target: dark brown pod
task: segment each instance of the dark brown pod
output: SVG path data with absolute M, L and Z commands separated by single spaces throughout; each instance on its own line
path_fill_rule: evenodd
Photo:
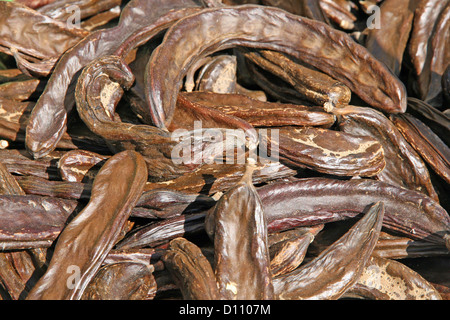
M 381 229 L 384 213 L 384 206 L 382 202 L 378 202 L 370 207 L 367 213 L 344 235 L 310 262 L 288 274 L 282 275 L 274 279 L 275 294 L 280 299 L 312 299 L 331 300 L 340 298 L 358 279 L 362 273 L 367 262 L 376 244 Z
M 385 159 L 383 149 L 380 143 L 376 140 L 370 137 L 349 133 L 313 127 L 283 127 L 276 129 L 271 129 L 271 134 L 266 135 L 261 137 L 261 144 L 273 157 L 278 151 L 280 161 L 285 164 L 295 168 L 308 168 L 322 173 L 343 176 L 374 176 L 382 172 L 385 166 Z M 274 133 L 279 135 L 274 137 Z
M 177 95 L 185 73 L 196 60 L 218 51 L 239 45 L 283 52 L 291 55 L 315 67 L 348 86 L 352 91 L 373 106 L 392 113 L 404 112 L 406 108 L 406 95 L 404 86 L 382 63 L 373 58 L 371 54 L 347 35 L 319 22 L 291 14 L 273 7 L 245 5 L 239 7 L 207 9 L 180 20 L 167 32 L 162 44 L 155 50 L 147 66 L 146 85 L 146 97 L 151 109 L 153 123 L 160 128 L 165 128 L 171 123 L 175 108 Z
M 259 101 L 241 94 L 225 94 L 206 92 L 194 92 L 188 93 L 180 92 L 180 95 L 189 100 L 218 110 L 226 114 L 240 118 L 246 121 L 254 127 L 293 126 L 321 126 L 328 127 L 335 123 L 335 116 L 329 113 L 324 112 L 322 108 L 272 102 Z
M 422 193 L 399 187 L 379 181 L 366 179 L 341 180 L 322 178 L 307 178 L 289 182 L 275 182 L 258 188 L 258 192 L 262 201 L 268 222 L 269 231 L 284 230 L 298 226 L 310 226 L 354 217 L 363 212 L 372 204 L 381 200 L 385 206 L 385 212 L 383 226 L 388 229 L 414 239 L 421 239 L 450 249 L 450 216 L 440 205 Z
M 291 85 L 304 99 L 315 105 L 323 106 L 327 110 L 336 106 L 347 105 L 351 99 L 351 90 L 341 82 L 334 79 L 326 74 L 291 57 L 289 57 L 279 52 L 266 50 L 259 51 L 251 51 L 244 54 L 246 58 L 273 75 L 275 75 Z
M 28 195 L 23 196 L 11 195 L 2 195 L 0 198 L 0 206 L 2 214 L 0 216 L 0 247 L 4 249 L 12 249 L 44 248 L 50 246 L 59 234 L 70 216 L 78 212 L 78 202 L 73 200 L 68 200 L 42 196 Z
M 273 299 L 272 275 L 270 269 L 270 260 L 267 241 L 267 231 L 266 222 L 261 201 L 251 179 L 253 168 L 249 165 L 241 181 L 234 187 L 221 196 L 214 208 L 209 211 L 210 217 L 205 221 L 212 224 L 207 229 L 213 230 L 215 254 L 215 274 L 219 292 L 222 298 L 230 300 L 243 299 L 257 300 L 268 299 Z
M 432 169 L 443 179 L 450 184 L 450 149 L 431 129 L 418 119 L 411 115 L 406 113 L 401 115 L 391 115 L 390 118 L 408 142 Z
M 365 47 L 379 60 L 386 64 L 394 74 L 399 75 L 401 70 L 403 57 L 407 44 L 412 26 L 414 16 L 414 12 L 417 5 L 418 0 L 384 0 L 379 9 L 380 11 L 379 24 L 383 27 L 368 29 L 365 41 Z
M 350 106 L 342 108 L 335 108 L 332 112 L 338 116 L 339 129 L 344 132 L 355 135 L 368 136 L 378 141 L 384 150 L 385 168 L 380 172 L 376 176 L 379 180 L 406 188 L 424 193 L 436 201 L 440 201 L 438 197 L 430 178 L 428 170 L 424 162 L 417 153 L 405 139 L 393 123 L 379 111 L 369 108 Z
M 147 265 L 142 263 L 126 261 L 107 265 L 100 268 L 87 287 L 82 296 L 81 300 L 147 300 L 150 292 L 156 292 L 156 283 L 152 273 L 153 270 Z
M 413 71 L 415 75 L 414 84 L 414 89 L 420 98 L 422 96 L 426 93 L 428 82 L 424 80 L 429 76 L 430 71 L 428 67 L 431 53 L 431 36 L 436 25 L 437 19 L 449 1 L 443 0 L 423 0 L 418 3 L 414 16 L 413 26 L 410 39 L 408 43 L 408 51 L 413 67 Z
M 137 248 L 155 247 L 168 244 L 172 240 L 179 237 L 185 237 L 203 234 L 205 229 L 204 225 L 204 221 L 206 213 L 201 213 L 177 216 L 159 221 L 147 224 L 135 229 L 126 235 L 115 247 L 116 249 L 127 250 Z
M 101 265 L 107 254 L 115 244 L 125 223 L 143 190 L 146 179 L 147 168 L 144 160 L 138 153 L 131 151 L 125 151 L 111 157 L 104 165 L 95 178 L 89 203 L 83 209 L 64 229 L 59 236 L 51 259 L 45 274 L 40 278 L 27 297 L 28 300 L 63 299 L 80 299 L 87 286 Z M 78 249 L 83 246 L 83 250 Z
M 215 278 L 214 272 L 209 262 L 202 253 L 199 247 L 184 238 L 176 238 L 170 242 L 169 247 L 163 257 L 164 264 L 182 293 L 183 299 L 190 300 L 217 300 L 220 298 Z
M 82 182 L 91 181 L 100 168 L 103 162 L 107 160 L 110 156 L 104 156 L 94 152 L 83 150 L 71 150 L 62 155 L 58 162 L 58 167 L 61 178 L 63 180 L 71 182 Z M 91 171 L 95 170 L 95 172 Z
M 398 261 L 375 257 L 371 257 L 368 261 L 361 275 L 356 283 L 345 293 L 344 297 L 359 297 L 377 300 L 442 300 L 438 291 L 426 280 L 419 274 Z
M 436 134 L 450 147 L 450 117 L 441 111 L 435 108 L 422 100 L 412 97 L 408 97 L 408 112 L 426 124 Z

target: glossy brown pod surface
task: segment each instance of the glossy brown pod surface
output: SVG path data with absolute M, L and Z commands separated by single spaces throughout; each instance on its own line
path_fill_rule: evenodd
M 417 153 L 405 139 L 392 122 L 380 112 L 369 108 L 350 106 L 342 108 L 336 108 L 332 111 L 338 116 L 339 127 L 341 131 L 351 134 L 363 136 L 370 136 L 380 143 L 383 147 L 386 166 L 377 176 L 379 180 L 424 193 L 436 201 L 439 201 L 438 197 L 431 181 L 428 170 L 424 162 Z
M 27 298 L 31 300 L 60 299 L 80 299 L 89 282 L 93 277 L 108 253 L 115 244 L 122 229 L 141 193 L 147 176 L 147 170 L 145 162 L 140 155 L 132 151 L 125 151 L 110 158 L 105 164 L 95 178 L 89 203 L 83 209 L 64 229 L 59 237 L 46 273 L 40 279 L 31 291 Z M 70 275 L 77 269 L 80 275 L 71 285 L 67 285 L 71 280 Z M 83 246 L 83 250 L 78 249 Z
M 375 257 L 371 257 L 368 261 L 359 279 L 345 295 L 349 297 L 352 296 L 378 300 L 442 300 L 438 291 L 427 281 L 419 274 L 398 261 Z
M 366 210 L 368 206 L 378 201 L 383 201 L 385 208 L 383 223 L 384 227 L 403 234 L 414 239 L 422 239 L 426 241 L 450 248 L 450 218 L 446 210 L 433 200 L 422 193 L 395 186 L 379 181 L 367 179 L 340 180 L 323 178 L 308 178 L 290 182 L 276 182 L 257 189 L 264 207 L 270 231 L 292 228 L 298 226 L 308 226 L 341 220 L 358 215 Z
M 369 52 L 345 34 L 335 30 L 322 23 L 290 14 L 285 11 L 276 8 L 260 6 L 245 5 L 237 7 L 208 9 L 180 20 L 166 33 L 163 43 L 154 52 L 147 66 L 146 97 L 151 109 L 154 124 L 161 128 L 167 127 L 171 121 L 174 113 L 177 94 L 186 71 L 198 59 L 218 51 L 239 45 L 285 52 L 315 67 L 347 85 L 353 92 L 372 105 L 388 112 L 396 113 L 405 111 L 406 103 L 406 95 L 404 86 L 382 63 L 373 58 Z
M 274 279 L 274 283 L 275 293 L 279 299 L 323 299 L 331 300 L 340 298 L 345 292 L 349 288 L 358 280 L 359 275 L 361 275 L 375 245 L 381 229 L 384 212 L 384 204 L 379 202 L 373 205 L 365 215 L 344 235 L 320 254 L 320 255 L 307 264 L 289 273 Z
M 269 253 L 267 242 L 267 231 L 263 208 L 256 190 L 251 182 L 253 168 L 248 167 L 241 181 L 223 195 L 218 201 L 214 209 L 208 213 L 213 216 L 208 218 L 206 223 L 210 224 L 208 228 L 212 231 L 214 237 L 215 257 L 215 273 L 220 295 L 224 299 L 234 300 L 245 299 L 255 300 L 268 299 L 273 299 L 273 292 Z

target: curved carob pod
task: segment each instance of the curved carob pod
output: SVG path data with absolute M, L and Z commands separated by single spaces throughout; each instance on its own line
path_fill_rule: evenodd
M 143 190 L 147 174 L 146 162 L 138 153 L 131 151 L 125 151 L 111 157 L 104 165 L 95 178 L 89 203 L 81 211 L 64 229 L 59 236 L 46 272 L 39 280 L 27 296 L 28 300 L 63 299 L 76 300 L 81 298 L 85 289 L 101 265 L 106 256 L 115 244 L 124 225 Z M 79 278 L 71 285 L 67 285 L 74 270 L 79 270 Z M 79 250 L 82 246 L 83 250 Z
M 134 77 L 126 64 L 118 56 L 105 56 L 87 65 L 79 77 L 75 94 L 77 105 L 77 110 L 80 117 L 90 130 L 104 139 L 110 149 L 114 152 L 119 152 L 125 150 L 135 150 L 143 155 L 148 164 L 149 176 L 154 179 L 171 179 L 189 170 L 172 162 L 172 149 L 176 144 L 167 132 L 155 127 L 146 125 L 136 125 L 116 120 L 115 111 L 118 102 L 122 96 L 123 90 L 121 86 L 128 89 L 133 82 Z
M 367 262 L 363 271 L 358 280 L 344 295 L 344 297 L 352 297 L 379 300 L 443 300 L 438 291 L 426 280 L 418 273 L 398 261 L 376 257 L 372 256 Z
M 384 152 L 384 157 L 386 165 L 384 169 L 376 176 L 379 180 L 406 188 L 424 193 L 436 201 L 440 201 L 438 197 L 430 178 L 428 170 L 423 160 L 405 139 L 393 123 L 385 116 L 380 112 L 371 108 L 351 106 L 340 108 L 336 108 L 332 111 L 337 117 L 338 126 L 341 131 L 349 134 L 372 137 L 382 145 Z
M 73 91 L 73 83 L 76 78 L 76 74 L 89 63 L 97 58 L 115 53 L 122 44 L 140 30 L 144 28 L 148 35 L 150 29 L 156 33 L 166 28 L 175 21 L 200 9 L 199 3 L 192 0 L 156 0 L 150 1 L 134 0 L 129 2 L 123 10 L 117 27 L 95 31 L 65 53 L 57 63 L 43 93 L 38 100 L 31 115 L 26 131 L 26 146 L 30 153 L 36 158 L 42 157 L 54 149 L 66 130 L 68 117 L 74 106 Z
M 358 279 L 362 273 L 367 262 L 376 244 L 382 225 L 384 213 L 384 206 L 382 202 L 377 202 L 371 206 L 365 215 L 339 239 L 325 250 L 318 256 L 305 265 L 287 274 L 274 278 L 273 281 L 275 293 L 278 299 L 311 299 L 332 300 L 340 298 Z
M 347 35 L 320 22 L 290 14 L 281 9 L 263 6 L 245 5 L 239 7 L 206 9 L 199 13 L 191 15 L 178 21 L 167 32 L 162 43 L 153 53 L 147 66 L 146 83 L 146 98 L 149 104 L 154 124 L 161 128 L 166 128 L 171 122 L 176 104 L 176 98 L 187 70 L 199 59 L 218 51 L 238 46 L 244 46 L 283 52 L 315 67 L 348 86 L 352 91 L 372 106 L 393 113 L 405 112 L 406 106 L 406 94 L 404 85 L 380 62 L 375 59 L 366 49 L 358 44 Z
M 275 182 L 258 188 L 258 193 L 262 201 L 268 222 L 269 233 L 278 230 L 284 230 L 298 226 L 309 226 L 347 219 L 358 215 L 374 202 L 383 201 L 385 208 L 383 226 L 388 229 L 414 239 L 420 239 L 450 248 L 450 216 L 440 205 L 422 193 L 399 187 L 379 181 L 367 179 L 340 180 L 324 178 L 305 178 L 290 182 Z

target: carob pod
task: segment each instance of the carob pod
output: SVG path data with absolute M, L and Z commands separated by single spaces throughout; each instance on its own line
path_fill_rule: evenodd
M 408 53 L 413 67 L 412 71 L 415 76 L 413 84 L 413 88 L 420 97 L 426 92 L 426 83 L 422 81 L 419 81 L 423 74 L 428 73 L 427 66 L 429 58 L 429 49 L 431 45 L 430 37 L 433 33 L 438 17 L 448 3 L 448 0 L 421 0 L 418 4 L 415 10 L 412 30 L 410 38 L 408 42 Z
M 195 61 L 215 52 L 237 46 L 246 46 L 283 52 L 315 67 L 337 80 L 341 81 L 355 93 L 372 106 L 393 113 L 405 112 L 406 106 L 406 94 L 404 85 L 380 62 L 375 59 L 366 49 L 358 44 L 347 35 L 319 22 L 291 14 L 277 8 L 262 6 L 244 5 L 239 7 L 206 9 L 178 21 L 168 30 L 161 45 L 155 50 L 147 66 L 146 83 L 146 98 L 150 106 L 154 125 L 165 129 L 171 122 L 175 109 L 177 95 L 185 73 Z
M 169 243 L 169 247 L 163 257 L 164 263 L 174 281 L 182 293 L 183 299 L 190 300 L 218 300 L 220 297 L 213 270 L 209 262 L 198 247 L 193 243 L 183 238 L 176 238 Z
M 178 95 L 192 102 L 207 106 L 218 110 L 226 114 L 240 118 L 246 121 L 254 127 L 300 126 L 314 126 L 329 127 L 333 125 L 335 121 L 335 116 L 329 113 L 324 112 L 322 108 L 299 105 L 260 101 L 251 98 L 241 94 L 225 94 L 195 91 L 190 93 L 180 92 Z
M 152 1 L 134 0 L 128 3 L 122 11 L 118 25 L 112 28 L 93 32 L 65 53 L 57 63 L 43 93 L 38 100 L 30 118 L 26 131 L 26 147 L 35 158 L 40 158 L 54 149 L 65 132 L 67 127 L 68 116 L 75 104 L 73 93 L 74 88 L 71 84 L 76 78 L 76 74 L 90 62 L 102 56 L 112 54 L 129 38 L 142 29 L 161 30 L 178 19 L 199 9 L 199 5 L 195 1 L 187 0 L 156 0 Z
M 134 80 L 134 76 L 123 60 L 116 56 L 105 56 L 90 63 L 83 71 L 78 79 L 75 95 L 77 103 L 77 110 L 80 117 L 90 130 L 104 139 L 112 152 L 119 152 L 125 150 L 134 150 L 142 154 L 147 162 L 150 177 L 161 180 L 173 178 L 189 170 L 173 162 L 171 156 L 173 147 L 176 143 L 167 132 L 155 127 L 147 125 L 135 125 L 117 120 L 115 116 L 115 108 L 123 93 L 122 87 L 129 88 Z
M 298 226 L 310 226 L 354 217 L 363 212 L 367 207 L 378 201 L 383 201 L 385 208 L 383 226 L 388 229 L 414 239 L 420 239 L 450 248 L 450 216 L 440 205 L 422 193 L 399 187 L 379 181 L 368 179 L 341 180 L 325 178 L 306 178 L 288 182 L 276 182 L 257 188 L 267 216 L 269 232 L 283 230 Z
M 262 68 L 280 78 L 291 85 L 303 98 L 316 105 L 323 106 L 325 110 L 330 110 L 336 106 L 340 106 L 349 104 L 351 97 L 351 90 L 341 82 L 335 80 L 331 77 L 317 70 L 279 52 L 267 50 L 261 50 L 259 51 L 249 51 L 243 54 L 245 57 Z
M 325 250 L 318 256 L 308 263 L 290 273 L 277 277 L 273 279 L 275 293 L 278 299 L 324 299 L 331 300 L 340 298 L 358 279 L 362 273 L 367 262 L 376 244 L 382 225 L 384 213 L 384 206 L 382 202 L 377 202 L 371 206 L 362 218 L 339 239 Z
M 426 280 L 418 273 L 398 261 L 371 256 L 367 262 L 363 271 L 358 280 L 344 295 L 344 297 L 354 297 L 378 300 L 443 300 L 438 291 Z
M 139 262 L 125 261 L 106 265 L 100 268 L 86 288 L 81 299 L 84 300 L 148 300 L 150 295 L 150 300 L 156 292 L 156 282 L 154 278 L 152 268 L 147 264 Z
M 450 59 L 449 47 L 450 5 L 447 1 L 426 1 L 422 10 L 418 12 L 417 19 L 414 23 L 417 23 L 417 31 L 414 30 L 412 36 L 412 47 L 410 53 L 411 57 L 418 52 L 417 58 L 413 61 L 417 75 L 417 83 L 415 88 L 417 92 L 418 97 L 437 108 L 441 108 L 443 101 L 441 79 Z M 418 35 L 414 37 L 415 31 Z
M 205 222 L 208 233 L 214 240 L 215 255 L 214 260 L 214 267 L 219 293 L 223 299 L 231 300 L 242 299 L 257 300 L 274 299 L 267 238 L 267 227 L 262 205 L 257 192 L 252 183 L 252 175 L 254 168 L 248 163 L 244 176 L 236 185 L 221 196 L 214 208 L 209 211 Z
M 450 149 L 431 129 L 418 119 L 407 113 L 399 115 L 391 115 L 390 118 L 408 142 L 432 169 L 445 181 L 450 184 Z
M 449 254 L 447 248 L 421 240 L 414 240 L 410 238 L 402 236 L 401 237 L 392 235 L 385 232 L 381 232 L 378 242 L 372 254 L 373 257 L 392 259 L 417 258 L 421 257 L 444 256 Z
M 61 199 L 53 197 L 30 195 L 0 195 L 0 206 L 2 214 L 0 216 L 0 247 L 4 250 L 8 250 L 50 247 L 61 231 L 69 217 L 79 211 L 78 205 L 78 201 L 73 200 Z
M 91 151 L 83 150 L 72 150 L 63 154 L 59 160 L 57 166 L 62 180 L 72 182 L 84 182 L 93 180 L 96 173 L 97 173 L 101 166 L 110 156 L 105 156 Z
M 277 136 L 273 137 L 274 129 L 268 134 L 261 137 L 261 144 L 271 155 L 278 150 L 280 162 L 293 168 L 307 168 L 322 173 L 341 176 L 364 176 L 366 177 L 378 175 L 385 167 L 385 155 L 381 143 L 372 137 L 326 129 L 313 127 L 281 127 L 276 129 Z
M 408 112 L 423 122 L 436 134 L 450 147 L 450 117 L 441 111 L 435 108 L 429 104 L 422 100 L 412 97 L 408 97 Z
M 386 165 L 384 169 L 376 176 L 379 180 L 406 188 L 424 193 L 436 201 L 440 201 L 438 197 L 430 178 L 428 170 L 423 160 L 405 139 L 392 122 L 380 112 L 371 108 L 351 106 L 340 108 L 334 108 L 333 113 L 337 116 L 337 120 L 340 130 L 349 134 L 372 137 L 382 145 L 384 152 L 384 157 Z
M 383 27 L 368 29 L 365 41 L 365 46 L 377 59 L 385 64 L 394 74 L 399 75 L 402 67 L 402 63 L 404 54 L 412 27 L 415 10 L 419 0 L 384 0 L 379 9 L 380 11 L 379 24 Z
M 106 256 L 115 244 L 124 225 L 143 190 L 147 175 L 146 163 L 138 153 L 131 151 L 125 151 L 111 157 L 104 165 L 95 178 L 89 203 L 81 211 L 64 229 L 59 236 L 52 256 L 46 272 L 39 280 L 27 296 L 29 300 L 63 299 L 76 300 L 81 298 L 85 289 L 101 265 Z M 71 286 L 67 286 L 71 272 L 78 269 L 80 277 Z M 78 249 L 83 246 L 83 250 Z
M 176 238 L 192 236 L 204 233 L 205 228 L 204 221 L 206 212 L 193 214 L 181 215 L 159 221 L 149 223 L 135 229 L 128 233 L 115 247 L 116 249 L 125 250 L 150 247 L 167 246 L 170 241 Z

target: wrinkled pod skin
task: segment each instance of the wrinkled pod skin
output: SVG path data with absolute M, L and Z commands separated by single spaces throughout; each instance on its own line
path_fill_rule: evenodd
M 279 51 L 293 56 L 315 67 L 348 86 L 352 91 L 374 107 L 393 113 L 405 112 L 406 106 L 406 88 L 382 63 L 378 61 L 363 47 L 358 44 L 347 35 L 320 22 L 293 15 L 277 8 L 261 6 L 244 5 L 239 7 L 206 9 L 178 21 L 167 32 L 162 43 L 154 52 L 146 68 L 146 98 L 149 104 L 154 124 L 161 128 L 165 128 L 171 123 L 175 108 L 177 95 L 185 74 L 196 60 L 218 51 L 240 45 L 249 47 Z M 363 73 L 366 79 L 360 78 Z

